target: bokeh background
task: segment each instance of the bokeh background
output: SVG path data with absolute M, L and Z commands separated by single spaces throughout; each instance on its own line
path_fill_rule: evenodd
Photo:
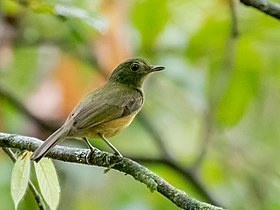
M 0 131 L 4 132 L 32 136 L 44 139 L 63 123 L 68 114 L 79 100 L 92 90 L 103 84 L 117 64 L 130 57 L 142 57 L 154 64 L 164 65 L 167 70 L 150 76 L 145 85 L 146 100 L 144 108 L 129 128 L 110 141 L 125 155 L 141 163 L 189 195 L 200 200 L 232 209 L 280 209 L 280 166 L 279 162 L 280 134 L 280 58 L 280 22 L 254 9 L 248 8 L 234 0 L 171 0 L 95 0 L 69 0 L 29 0 L 22 1 L 0 0 Z M 137 182 L 130 177 L 112 170 L 104 176 L 102 168 L 85 166 L 54 161 L 57 169 L 62 190 L 59 209 L 64 210 L 110 209 L 119 210 L 133 210 L 176 209 L 177 207 L 158 193 L 151 193 L 144 185 Z M 4 152 L 0 151 L 0 197 L 1 209 L 14 209 L 10 191 L 10 180 L 13 164 Z M 23 210 L 37 208 L 32 195 L 28 192 L 18 209 Z M 69 140 L 62 143 L 69 146 L 85 147 L 84 143 Z M 93 144 L 100 149 L 109 150 L 102 141 L 92 140 Z

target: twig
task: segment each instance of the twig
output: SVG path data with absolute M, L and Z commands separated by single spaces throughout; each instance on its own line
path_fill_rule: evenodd
M 215 111 L 214 104 L 217 104 L 221 97 L 224 93 L 227 88 L 228 82 L 232 72 L 234 64 L 234 60 L 236 52 L 236 40 L 238 37 L 238 23 L 236 11 L 236 7 L 234 1 L 234 0 L 229 0 L 229 5 L 231 20 L 231 29 L 227 40 L 225 44 L 224 54 L 224 58 L 221 65 L 220 74 L 216 78 L 216 82 L 219 86 L 219 91 L 220 91 L 218 96 L 214 97 L 209 96 L 208 101 L 208 109 L 205 111 L 202 122 L 202 143 L 196 159 L 193 164 L 193 168 L 195 169 L 199 168 L 207 153 L 211 142 L 211 138 L 214 132 L 214 126 L 215 122 L 213 116 Z
M 147 120 L 146 116 L 142 111 L 137 118 L 145 129 L 146 129 L 153 138 L 159 149 L 161 153 L 161 158 L 154 158 L 132 157 L 131 159 L 144 163 L 161 163 L 166 165 L 172 168 L 181 174 L 185 180 L 191 182 L 193 185 L 207 201 L 217 206 L 221 206 L 217 200 L 208 191 L 206 187 L 198 177 L 196 170 L 202 161 L 206 154 L 210 140 L 210 127 L 212 127 L 208 116 L 205 120 L 207 124 L 205 127 L 206 130 L 204 132 L 202 149 L 199 154 L 196 163 L 194 163 L 193 168 L 188 168 L 181 166 L 179 162 L 173 158 L 173 157 L 169 152 L 164 143 L 160 135 L 156 130 L 152 124 Z
M 40 194 L 35 187 L 33 183 L 29 180 L 28 183 L 29 188 L 31 191 L 34 197 L 39 209 L 42 210 L 46 210 L 46 207 L 42 198 Z M 16 162 L 16 158 L 14 154 L 9 148 L 4 147 L 2 148 L 4 152 L 8 155 L 13 162 Z
M 214 110 L 211 104 L 211 102 L 208 102 L 208 108 L 205 112 L 203 116 L 202 123 L 201 139 L 200 144 L 201 144 L 199 149 L 200 149 L 196 158 L 194 162 L 193 163 L 193 169 L 196 170 L 200 167 L 208 151 L 208 149 L 210 145 L 213 129 L 213 119 L 212 114 Z M 210 100 L 209 98 L 208 100 Z
M 86 157 L 89 151 L 90 150 L 84 149 L 69 148 L 60 146 L 56 146 L 46 155 L 51 158 L 68 162 L 83 164 L 87 164 L 110 168 L 115 169 L 126 174 L 131 175 L 134 179 L 143 183 L 152 191 L 157 191 L 164 196 L 174 203 L 174 204 L 183 209 L 195 210 L 202 209 L 214 209 L 212 210 L 223 209 L 197 200 L 188 196 L 183 192 L 175 188 L 163 179 L 152 172 L 143 166 L 127 158 L 123 158 L 111 154 L 106 152 L 103 152 L 97 149 L 93 152 L 91 157 L 88 161 Z M 34 151 L 42 142 L 36 138 L 24 136 L 16 135 L 12 134 L 0 133 L 0 147 L 4 147 L 17 148 L 23 150 Z
M 239 33 L 238 30 L 238 23 L 237 14 L 235 0 L 229 0 L 230 13 L 231 17 L 231 33 L 232 37 L 237 37 Z
M 57 129 L 57 126 L 55 126 L 50 123 L 48 123 L 39 118 L 29 111 L 17 98 L 17 97 L 10 92 L 4 88 L 0 86 L 0 100 L 1 98 L 6 100 L 23 114 L 25 115 L 37 124 L 42 128 L 47 131 L 53 132 L 53 131 Z
M 146 129 L 148 132 L 153 138 L 153 139 L 157 146 L 160 151 L 162 157 L 166 158 L 167 159 L 171 159 L 171 155 L 169 153 L 168 149 L 166 148 L 160 135 L 157 131 L 149 121 L 146 116 L 145 113 L 141 112 L 140 112 L 137 117 L 137 120 L 140 122 L 144 129 Z
M 247 6 L 253 7 L 257 9 L 270 16 L 275 17 L 275 18 L 280 20 L 280 4 L 278 3 L 270 3 L 269 1 L 265 0 L 240 0 L 240 2 Z

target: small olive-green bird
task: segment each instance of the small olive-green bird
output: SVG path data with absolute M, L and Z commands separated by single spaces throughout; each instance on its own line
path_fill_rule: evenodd
M 72 111 L 63 125 L 50 136 L 49 136 L 41 146 L 37 148 L 31 157 L 31 160 L 38 161 L 54 146 L 68 137 L 80 137 L 85 140 L 91 150 L 94 149 L 85 137 L 101 138 L 117 155 L 122 156 L 120 152 L 109 142 L 107 138 L 114 136 L 129 125 L 137 114 L 142 108 L 144 100 L 143 83 L 145 79 L 150 73 L 163 70 L 165 67 L 151 65 L 143 59 L 133 58 L 123 62 L 114 70 L 107 83 L 102 87 L 92 92 L 83 99 Z

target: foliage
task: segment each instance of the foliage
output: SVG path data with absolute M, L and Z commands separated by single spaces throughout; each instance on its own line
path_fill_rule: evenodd
M 60 193 L 60 188 L 55 168 L 51 160 L 49 159 L 44 158 L 38 163 L 34 163 L 36 174 L 41 192 L 48 205 L 49 205 L 51 210 L 53 210 L 57 209 L 59 203 Z
M 280 112 L 277 105 L 280 101 L 279 21 L 235 2 L 237 20 L 232 19 L 230 1 L 193 1 L 140 0 L 126 1 L 66 1 L 56 0 L 36 1 L 30 0 L 24 1 L 2 0 L 0 4 L 0 93 L 3 87 L 13 93 L 35 117 L 60 125 L 74 106 L 89 90 L 94 89 L 103 83 L 107 76 L 118 63 L 131 56 L 147 58 L 151 63 L 165 65 L 166 69 L 163 74 L 153 75 L 145 85 L 146 100 L 142 113 L 153 128 L 151 132 L 139 117 L 122 133 L 112 139 L 113 143 L 126 155 L 141 159 L 150 158 L 161 159 L 165 154 L 160 148 L 155 138 L 158 134 L 169 154 L 183 168 L 194 168 L 205 187 L 222 205 L 234 209 L 280 209 L 279 192 L 279 174 L 278 153 L 280 132 L 279 127 Z M 173 209 L 173 204 L 156 194 L 150 194 L 148 190 L 113 170 L 103 176 L 103 169 L 86 167 L 70 164 L 56 163 L 61 184 L 61 196 L 59 209 Z M 9 101 L 0 94 L 0 127 L 1 131 L 39 137 L 44 140 L 51 132 L 42 129 Z M 151 162 L 147 165 L 172 184 L 195 198 L 209 202 L 197 187 L 187 178 L 171 167 Z M 1 178 L 0 191 L 3 196 L 10 190 L 8 185 L 11 167 L 4 153 L 0 153 Z M 27 194 L 17 209 L 30 209 L 34 204 L 31 194 Z M 0 202 L 12 209 L 12 200 L 0 195 Z M 238 36 L 232 36 L 233 21 L 237 21 Z M 101 141 L 96 140 L 92 143 L 99 148 L 106 148 Z M 64 143 L 73 146 L 84 146 L 76 141 L 68 141 Z M 19 191 L 18 202 L 26 191 Z
M 16 210 L 19 203 L 23 197 L 26 191 L 28 185 L 30 169 L 30 155 L 28 155 L 28 152 L 25 152 L 21 154 L 15 163 L 13 169 L 11 179 L 11 191 L 12 197 L 14 201 L 15 208 Z
M 42 195 L 46 202 L 49 206 L 51 210 L 57 209 L 59 201 L 60 193 L 60 187 L 58 181 L 57 174 L 54 165 L 50 159 L 43 158 L 39 163 L 34 163 L 35 170 L 38 182 Z M 31 171 L 30 159 L 32 152 L 24 151 L 16 160 L 13 169 L 11 177 L 11 192 L 14 203 L 15 209 L 18 209 L 18 205 L 20 201 L 21 201 L 27 190 L 28 185 L 30 181 L 30 169 Z

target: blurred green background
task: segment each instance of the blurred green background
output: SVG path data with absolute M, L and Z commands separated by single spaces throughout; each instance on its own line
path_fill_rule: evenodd
M 148 59 L 152 64 L 159 64 L 166 67 L 165 71 L 151 76 L 145 84 L 146 101 L 142 112 L 127 130 L 110 140 L 125 155 L 141 162 L 147 167 L 189 195 L 202 201 L 209 202 L 231 209 L 280 209 L 280 168 L 279 159 L 280 137 L 280 58 L 280 26 L 278 21 L 254 9 L 248 8 L 233 0 L 186 0 L 129 0 L 125 1 L 117 0 L 69 0 L 23 1 L 1 0 L 0 5 L 0 131 L 32 136 L 44 139 L 54 130 L 43 126 L 30 117 L 30 113 L 54 128 L 62 124 L 70 111 L 85 94 L 103 84 L 110 73 L 117 64 L 130 57 L 140 57 Z M 143 185 L 129 177 L 112 170 L 104 176 L 102 168 L 85 166 L 54 161 L 58 172 L 62 190 L 59 209 L 64 210 L 109 209 L 120 210 L 133 210 L 176 209 L 175 205 L 156 192 L 152 193 Z M 10 178 L 13 164 L 5 154 L 0 150 L 0 197 L 1 209 L 14 209 L 10 192 Z M 36 205 L 29 191 L 17 209 L 36 209 Z M 83 143 L 69 141 L 62 143 L 69 146 L 86 147 Z M 93 145 L 104 150 L 108 149 L 101 141 L 93 140 Z M 15 104 L 13 97 L 27 109 L 28 114 Z

